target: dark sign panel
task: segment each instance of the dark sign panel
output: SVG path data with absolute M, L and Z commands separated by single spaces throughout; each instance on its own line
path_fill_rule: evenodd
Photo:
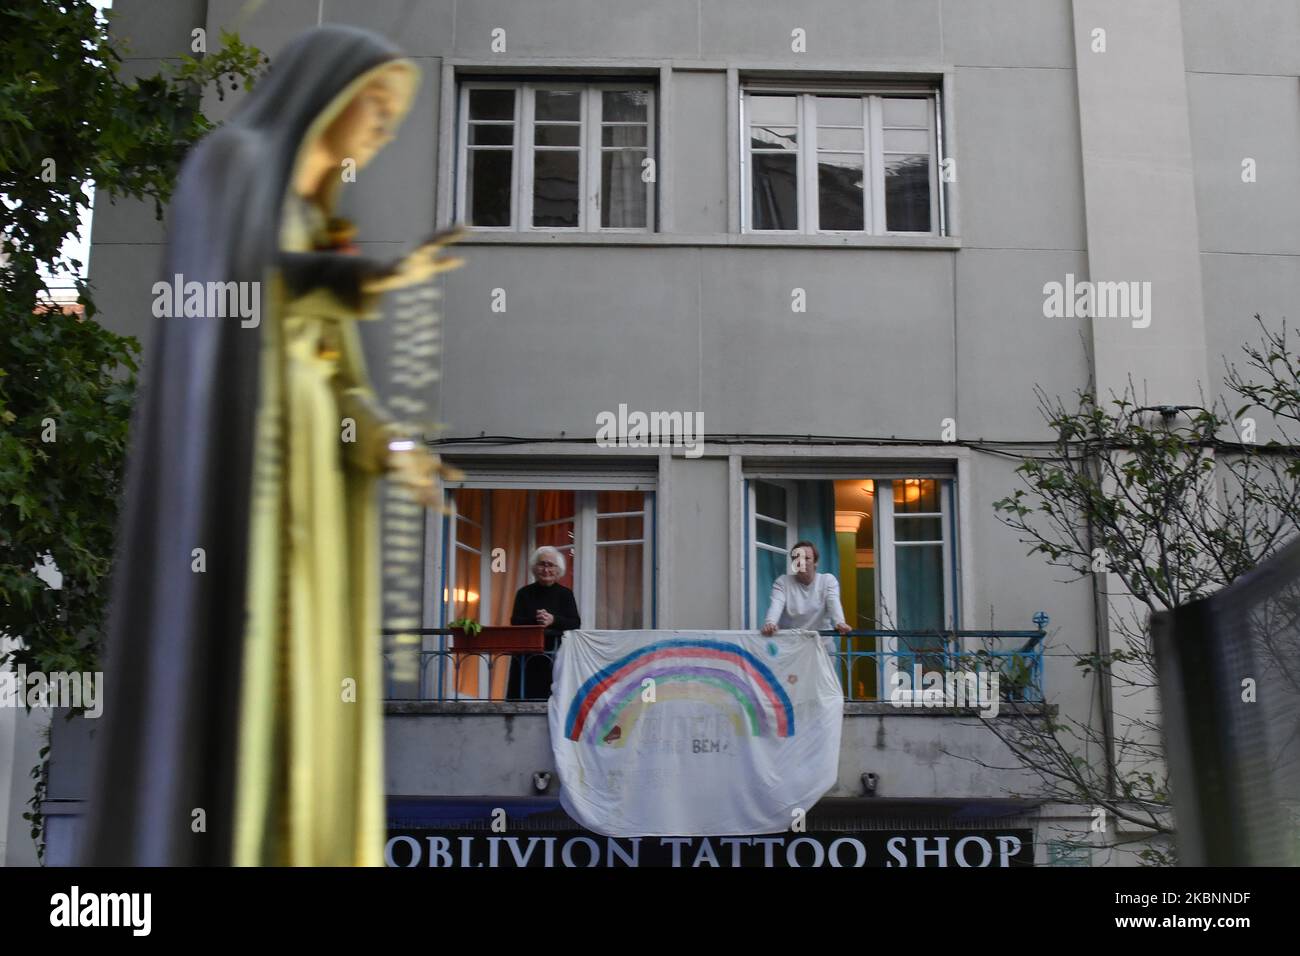
M 389 866 L 450 868 L 595 867 L 943 867 L 976 868 L 1033 865 L 1032 830 L 819 831 L 746 837 L 668 837 L 612 838 L 581 830 L 523 830 L 502 833 L 461 829 L 390 829 L 385 858 Z

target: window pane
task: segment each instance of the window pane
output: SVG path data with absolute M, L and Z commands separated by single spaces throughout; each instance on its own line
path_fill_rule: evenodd
M 787 530 L 785 526 L 760 519 L 756 519 L 756 537 L 759 543 L 785 550 L 787 542 Z
M 901 130 L 883 129 L 882 150 L 887 153 L 896 152 L 929 154 L 929 133 L 925 130 Z
M 633 90 L 629 91 L 602 91 L 602 120 L 606 122 L 642 122 L 648 119 L 649 92 L 642 90 Z
M 748 122 L 754 125 L 769 126 L 797 126 L 797 103 L 794 96 L 765 96 L 753 95 L 748 98 Z
M 637 629 L 644 626 L 643 563 L 644 550 L 642 544 L 603 547 L 598 549 L 596 576 L 596 629 Z
M 535 94 L 535 121 L 540 122 L 553 120 L 558 121 L 580 121 L 581 92 L 576 90 L 568 91 L 538 90 Z
M 579 178 L 580 152 L 567 150 L 554 152 L 539 152 L 534 155 L 534 197 L 533 226 L 577 227 L 579 223 Z
M 456 557 L 455 585 L 453 591 L 448 597 L 452 615 L 456 618 L 470 617 L 479 619 L 481 556 L 461 548 L 457 548 Z
M 855 151 L 861 155 L 863 148 L 863 131 L 859 129 L 832 129 L 818 128 L 817 145 L 818 150 L 835 151 Z
M 452 490 L 451 495 L 459 517 L 470 520 L 480 525 L 483 523 L 484 493 L 481 489 L 469 489 L 461 488 Z
M 581 128 L 577 125 L 565 125 L 537 124 L 534 129 L 534 141 L 537 146 L 548 146 L 575 147 L 580 145 Z
M 469 95 L 470 120 L 513 120 L 515 90 L 471 89 Z
M 513 142 L 514 125 L 510 124 L 470 124 L 469 131 L 469 145 L 512 146 Z
M 751 127 L 751 148 L 757 150 L 761 149 L 766 150 L 780 149 L 794 151 L 797 147 L 797 130 L 793 127 Z
M 942 548 L 938 546 L 895 547 L 898 602 L 898 630 L 938 629 L 944 627 L 943 575 Z M 923 642 L 916 640 L 916 647 Z M 933 640 L 923 643 L 934 644 Z
M 647 221 L 647 186 L 641 179 L 643 162 L 647 153 L 642 150 L 618 150 L 602 152 L 601 205 L 601 226 L 609 228 L 644 228 Z
M 469 150 L 468 157 L 467 191 L 470 224 L 481 226 L 511 226 L 511 193 L 513 174 L 513 150 Z
M 945 626 L 942 547 L 938 546 L 895 547 L 898 603 L 898 630 L 940 630 Z M 909 672 L 915 664 L 927 671 L 941 671 L 946 663 L 941 655 L 946 641 L 941 635 L 900 637 L 898 641 L 900 654 L 898 665 Z
M 544 490 L 536 493 L 536 514 L 535 519 L 538 524 L 558 520 L 572 520 L 576 514 L 575 495 L 574 491 L 558 490 Z
M 861 97 L 830 97 L 818 96 L 816 100 L 816 122 L 820 125 L 863 126 L 863 104 Z
M 928 127 L 929 122 L 928 111 L 929 100 L 922 98 L 884 98 L 883 103 L 883 122 L 885 126 L 905 126 Z
M 798 228 L 797 197 L 797 161 L 795 155 L 752 154 L 752 224 L 754 229 L 779 230 L 793 230 Z
M 886 228 L 891 231 L 908 232 L 931 232 L 930 205 L 930 177 L 928 156 L 894 157 L 885 162 L 885 174 Z
M 785 489 L 780 486 L 759 480 L 755 485 L 756 511 L 758 515 L 783 521 L 787 520 L 787 498 Z
M 596 503 L 597 513 L 601 515 L 612 513 L 638 511 L 644 511 L 645 493 L 640 491 L 603 491 L 597 493 Z
M 598 518 L 598 541 L 625 541 L 643 538 L 643 517 L 639 516 L 607 517 Z
M 938 513 L 941 509 L 939 494 L 940 481 L 933 479 L 912 479 L 894 480 L 893 491 L 896 514 L 913 513 Z
M 476 551 L 482 551 L 482 528 L 469 520 L 457 520 L 457 542 Z
M 645 147 L 647 143 L 647 126 L 605 126 L 602 131 L 602 145 L 608 147 Z
M 818 182 L 819 228 L 823 230 L 864 230 L 864 183 L 862 154 L 846 154 L 818 153 Z
M 915 517 L 899 516 L 896 521 L 896 531 L 895 536 L 897 541 L 942 541 L 942 519 L 938 517 Z

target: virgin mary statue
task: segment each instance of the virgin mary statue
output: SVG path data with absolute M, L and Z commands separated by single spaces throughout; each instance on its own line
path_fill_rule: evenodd
M 383 848 L 382 711 L 375 479 L 389 472 L 426 504 L 435 503 L 438 463 L 407 429 L 387 418 L 370 387 L 356 330 L 386 290 L 425 281 L 456 262 L 438 258 L 441 242 L 430 242 L 394 264 L 371 261 L 344 249 L 333 207 L 338 189 L 390 139 L 418 84 L 417 67 L 386 40 L 362 30 L 332 25 L 310 31 L 281 51 L 234 118 L 197 145 L 184 163 L 171 204 L 164 276 L 181 287 L 252 289 L 261 313 L 254 317 L 187 313 L 160 319 L 143 372 L 132 436 L 106 640 L 106 704 L 86 844 L 87 862 L 116 864 L 379 865 Z

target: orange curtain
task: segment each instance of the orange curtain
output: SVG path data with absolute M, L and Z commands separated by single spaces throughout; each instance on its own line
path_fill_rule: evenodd
M 527 490 L 493 490 L 491 494 L 492 521 L 491 528 L 491 549 L 503 548 L 505 556 L 505 571 L 491 573 L 491 592 L 490 613 L 485 622 L 497 625 L 508 625 L 516 591 L 528 582 L 527 519 Z M 505 700 L 510 667 L 510 654 L 492 655 L 490 663 L 490 699 Z
M 566 573 L 556 582 L 576 592 L 574 585 L 577 561 L 583 558 L 574 550 L 575 536 L 576 494 L 572 491 L 558 491 L 544 490 L 537 492 L 535 522 L 538 526 L 536 536 L 536 547 L 548 545 L 558 548 L 565 555 Z M 541 527 L 545 522 L 564 522 Z

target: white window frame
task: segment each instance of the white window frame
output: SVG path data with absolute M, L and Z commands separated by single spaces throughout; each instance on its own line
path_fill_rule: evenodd
M 923 474 L 915 475 L 853 475 L 873 481 L 875 502 L 873 520 L 875 559 L 875 599 L 877 630 L 898 630 L 896 546 L 933 546 L 934 542 L 898 542 L 896 538 L 893 482 L 915 477 L 939 482 L 940 512 L 915 513 L 915 517 L 939 517 L 942 536 L 944 627 L 948 630 L 956 629 L 957 595 L 954 589 L 959 586 L 960 569 L 954 564 L 956 552 L 955 477 L 937 477 Z M 757 553 L 759 549 L 774 551 L 780 550 L 759 542 L 756 535 L 756 481 L 763 481 L 783 487 L 787 490 L 788 514 L 797 515 L 797 481 L 807 479 L 781 479 L 750 476 L 746 481 L 748 502 L 746 512 L 748 549 L 745 560 L 749 599 L 744 613 L 751 629 L 762 627 L 757 612 Z M 886 656 L 883 663 L 884 684 L 877 693 L 886 693 L 897 667 L 898 636 L 891 636 L 880 640 L 879 648 Z M 787 523 L 787 554 L 797 538 L 797 521 Z M 845 474 L 823 476 L 830 480 L 846 478 Z
M 574 542 L 572 546 L 558 546 L 573 572 L 574 590 L 584 627 L 594 629 L 596 625 L 596 564 L 584 556 L 595 553 L 599 547 L 627 543 L 622 541 L 598 542 L 598 518 L 642 515 L 642 545 L 643 627 L 651 630 L 655 625 L 654 577 L 655 543 L 654 490 L 638 489 L 644 496 L 643 511 L 637 512 L 597 513 L 597 490 L 578 490 L 560 485 L 529 488 L 527 519 L 528 538 L 526 551 L 530 557 L 537 546 L 537 528 L 552 524 L 574 524 Z M 453 501 L 447 524 L 445 581 L 447 596 L 438 593 L 439 604 L 436 610 L 440 619 L 449 621 L 460 616 L 455 600 L 456 561 L 459 550 L 476 550 L 461 541 L 457 532 L 459 522 L 477 523 L 459 516 Z M 538 524 L 534 518 L 538 491 L 571 491 L 575 496 L 575 513 L 572 519 L 558 519 Z M 480 552 L 480 618 L 484 608 L 491 606 L 493 581 L 490 552 Z M 491 509 L 489 505 L 484 511 L 483 542 L 490 541 Z M 474 490 L 489 491 L 498 486 L 476 486 Z M 432 572 L 441 578 L 443 569 L 434 568 Z
M 448 532 L 448 543 L 452 546 L 448 549 L 447 586 L 440 596 L 447 622 L 465 617 L 467 609 L 461 607 L 457 599 L 456 573 L 459 554 L 461 550 L 477 555 L 479 562 L 479 587 L 478 618 L 482 618 L 484 608 L 490 606 L 491 556 L 485 545 L 491 540 L 491 507 L 484 507 L 481 523 L 460 515 L 453 499 L 449 501 Z M 462 541 L 459 530 L 462 523 L 478 527 L 480 534 L 480 548 L 475 548 Z M 479 687 L 490 686 L 490 670 L 487 658 L 481 655 L 477 662 Z
M 877 620 L 881 630 L 898 630 L 897 609 L 897 578 L 896 547 L 920 546 L 933 547 L 934 541 L 900 542 L 896 540 L 893 482 L 906 478 L 874 479 L 875 494 L 876 600 Z M 944 628 L 951 631 L 955 628 L 954 617 L 953 520 L 953 479 L 936 479 L 939 484 L 940 512 L 908 513 L 911 518 L 939 517 L 942 537 Z M 897 670 L 897 655 L 900 649 L 899 638 L 895 635 L 883 639 L 881 650 L 887 653 L 884 662 L 885 688 L 892 687 L 892 679 Z
M 743 233 L 786 237 L 798 235 L 936 237 L 944 235 L 940 204 L 940 169 L 942 162 L 938 125 L 938 92 L 930 87 L 893 90 L 873 89 L 833 89 L 773 88 L 746 86 L 741 91 L 739 122 L 741 141 L 741 220 Z M 816 101 L 818 96 L 861 97 L 863 105 L 864 171 L 869 188 L 864 189 L 864 230 L 824 230 L 819 228 Z M 798 143 L 795 151 L 798 205 L 796 229 L 758 229 L 753 227 L 752 146 L 749 130 L 750 98 L 756 96 L 795 96 L 797 106 L 796 123 Z M 930 231 L 887 230 L 883 141 L 883 100 L 889 98 L 914 98 L 927 100 L 929 171 Z
M 657 100 L 655 86 L 647 82 L 568 82 L 558 79 L 544 82 L 468 80 L 459 83 L 457 130 L 456 215 L 473 231 L 504 233 L 585 232 L 643 234 L 655 231 L 657 174 L 646 185 L 646 224 L 642 227 L 602 227 L 600 204 L 603 148 L 603 99 L 600 92 L 638 91 L 648 95 L 646 157 L 657 167 Z M 576 90 L 580 92 L 579 181 L 578 226 L 533 226 L 533 217 L 535 136 L 535 98 L 532 94 L 539 90 Z M 513 128 L 510 226 L 484 226 L 468 224 L 467 188 L 468 174 L 469 92 L 476 89 L 507 89 L 515 91 Z M 572 150 L 572 147 L 539 147 L 545 151 Z
M 797 486 L 794 481 L 778 479 L 759 478 L 748 480 L 748 504 L 747 511 L 750 552 L 747 556 L 749 604 L 746 611 L 748 619 L 755 629 L 763 626 L 757 615 L 759 597 L 757 590 L 757 551 L 762 550 L 784 554 L 788 570 L 789 553 L 797 540 L 797 523 L 798 507 Z M 771 519 L 763 519 L 773 524 L 784 524 L 786 532 L 786 545 L 784 550 L 760 542 L 757 537 L 758 518 L 757 513 L 757 485 L 759 481 L 778 486 L 786 492 L 787 519 L 784 523 Z
M 652 539 L 654 493 L 644 492 L 642 511 L 599 513 L 597 502 L 597 492 L 578 492 L 584 523 L 584 546 L 592 549 L 591 553 L 598 553 L 600 548 L 640 543 L 642 548 L 642 584 L 643 592 L 642 629 L 654 629 L 653 575 L 654 543 Z M 642 536 L 638 539 L 599 540 L 599 520 L 604 518 L 631 517 L 639 515 L 642 519 Z M 582 597 L 579 602 L 580 612 L 590 628 L 598 627 L 596 610 L 597 586 L 595 561 L 586 561 L 584 567 Z

